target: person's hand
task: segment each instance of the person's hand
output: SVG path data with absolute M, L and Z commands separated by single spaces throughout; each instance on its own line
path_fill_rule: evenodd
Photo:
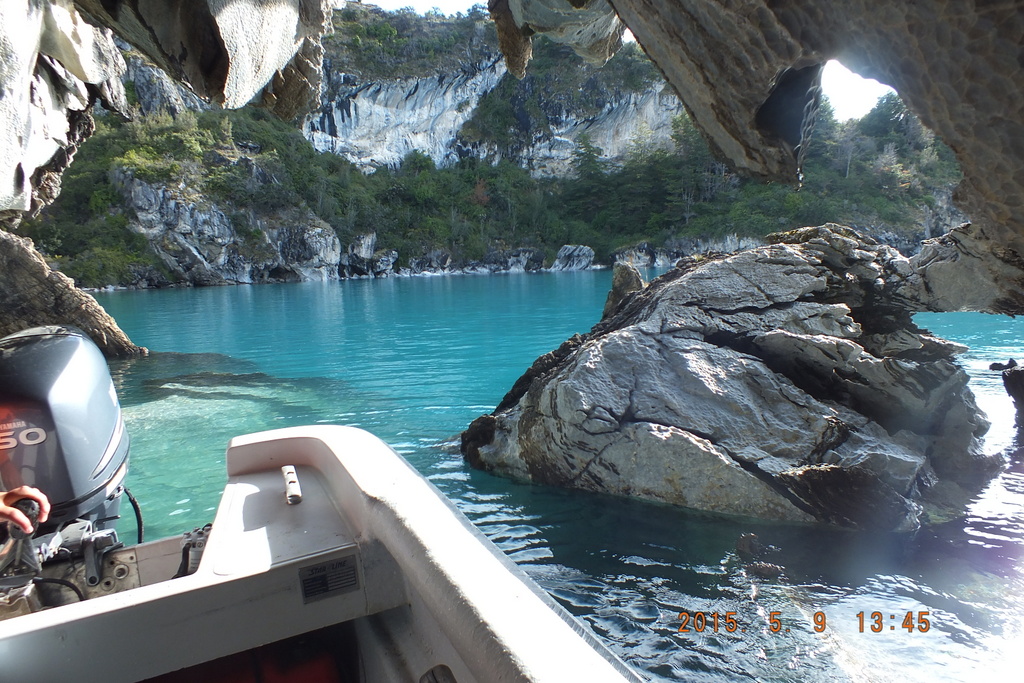
M 26 498 L 34 500 L 39 504 L 40 510 L 38 523 L 45 522 L 50 511 L 50 504 L 47 498 L 42 492 L 35 488 L 27 486 L 22 486 L 6 492 L 0 492 L 0 521 L 16 523 L 27 534 L 32 533 L 33 529 L 28 517 L 20 510 L 12 506 L 18 501 Z

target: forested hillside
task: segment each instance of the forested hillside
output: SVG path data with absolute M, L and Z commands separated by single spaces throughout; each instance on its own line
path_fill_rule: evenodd
M 633 153 L 620 167 L 609 168 L 601 164 L 596 151 L 584 145 L 577 151 L 576 177 L 555 184 L 564 198 L 565 220 L 586 215 L 586 229 L 607 239 L 607 249 L 642 237 L 664 243 L 680 237 L 729 234 L 754 235 L 832 221 L 854 226 L 870 232 L 926 232 L 926 222 L 933 220 L 937 202 L 960 180 L 954 154 L 921 125 L 894 93 L 883 97 L 869 114 L 859 120 L 837 123 L 826 99 L 823 103 L 805 163 L 803 187 L 763 183 L 738 177 L 712 156 L 702 138 L 685 116 L 676 120 L 675 149 L 656 149 L 636 140 Z
M 482 259 L 489 251 L 524 246 L 542 249 L 550 259 L 562 244 L 592 245 L 599 261 L 608 263 L 614 251 L 642 241 L 670 246 L 689 237 L 752 235 L 833 221 L 875 232 L 947 229 L 936 216 L 959 175 L 953 156 L 892 94 L 859 121 L 838 123 L 825 103 L 806 160 L 803 188 L 743 180 L 714 158 L 686 116 L 676 118 L 672 146 L 659 145 L 639 134 L 622 163 L 609 164 L 585 137 L 577 147 L 568 177 L 539 179 L 511 162 L 467 158 L 441 169 L 422 153 L 410 153 L 397 168 L 379 168 L 367 175 L 334 154 L 316 152 L 298 130 L 257 109 L 143 116 L 124 123 L 111 116 L 98 117 L 96 135 L 84 144 L 66 176 L 59 201 L 19 229 L 83 286 L 137 283 L 141 271 L 163 270 L 167 281 L 175 280 L 140 231 L 128 180 L 155 186 L 176 201 L 216 208 L 231 220 L 241 256 L 252 256 L 267 247 L 264 227 L 268 221 L 323 221 L 346 246 L 362 234 L 376 232 L 378 247 L 399 252 L 399 265 L 433 250 L 445 250 L 456 260 Z M 635 45 L 624 50 L 598 72 L 561 48 L 538 39 L 535 74 L 519 83 L 507 75 L 482 102 L 462 132 L 467 139 L 498 141 L 506 149 L 536 132 L 529 125 L 544 121 L 543 109 L 557 109 L 559 97 L 598 102 L 607 89 L 632 87 L 659 76 Z M 450 68 L 476 37 L 490 30 L 481 13 L 448 19 L 401 14 L 338 14 L 330 61 L 350 60 L 352 69 L 376 69 L 375 76 L 429 73 L 431 63 Z

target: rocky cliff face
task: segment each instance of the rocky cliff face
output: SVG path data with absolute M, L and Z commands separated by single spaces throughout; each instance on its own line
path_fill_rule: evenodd
M 152 248 L 176 279 L 194 285 L 241 284 L 277 281 L 327 280 L 338 279 L 341 245 L 333 228 L 308 212 L 296 209 L 265 215 L 227 205 L 218 205 L 198 198 L 186 188 L 175 188 L 143 182 L 123 171 L 114 172 L 114 184 L 121 190 L 134 217 L 128 227 L 146 236 Z M 252 163 L 245 156 L 236 163 Z M 233 220 L 231 215 L 240 216 L 241 220 Z
M 167 73 L 149 63 L 127 43 L 117 41 L 118 46 L 124 55 L 127 67 L 123 77 L 126 84 L 130 83 L 142 115 L 146 116 L 160 112 L 166 112 L 174 116 L 184 111 L 202 111 L 212 108 L 188 88 L 170 78 Z
M 429 156 L 439 165 L 449 165 L 458 159 L 457 133 L 471 116 L 481 96 L 495 87 L 506 71 L 500 56 L 484 54 L 455 74 L 440 74 L 427 78 L 398 79 L 389 81 L 361 81 L 357 76 L 336 71 L 330 60 L 325 62 L 327 77 L 319 109 L 307 118 L 302 131 L 318 151 L 338 154 L 366 172 L 380 166 L 397 166 L 411 151 L 418 150 Z
M 473 152 L 482 158 L 496 159 L 508 154 L 511 161 L 531 170 L 535 176 L 563 176 L 571 173 L 571 167 L 581 136 L 586 135 L 592 145 L 601 150 L 601 158 L 613 162 L 622 161 L 634 146 L 643 144 L 655 148 L 670 149 L 673 145 L 672 120 L 685 112 L 678 98 L 664 82 L 657 82 L 638 93 L 626 92 L 615 93 L 606 99 L 600 111 L 592 116 L 564 108 L 558 115 L 548 117 L 545 123 L 548 130 L 510 155 L 492 145 L 480 145 L 473 148 Z
M 861 528 L 912 530 L 922 521 L 922 506 L 964 503 L 971 487 L 999 466 L 980 455 L 980 438 L 988 428 L 967 387 L 967 376 L 954 359 L 960 348 L 913 326 L 911 315 L 929 295 L 909 261 L 896 250 L 832 225 L 779 235 L 776 243 L 725 257 L 692 258 L 612 308 L 619 312 L 537 360 L 492 414 L 477 419 L 463 435 L 463 451 L 470 464 L 525 480 L 639 497 L 705 510 L 791 521 L 816 521 Z
M 600 110 L 588 113 L 555 101 L 542 103 L 543 121 L 532 121 L 528 138 L 517 142 L 511 149 L 486 141 L 470 140 L 460 134 L 484 95 L 493 90 L 507 73 L 504 60 L 484 46 L 455 73 L 442 73 L 420 78 L 367 81 L 354 74 L 336 71 L 334 62 L 325 59 L 325 83 L 319 109 L 308 117 L 302 130 L 318 151 L 339 154 L 366 172 L 381 166 L 396 166 L 415 149 L 429 156 L 437 166 L 446 166 L 468 156 L 494 161 L 505 158 L 540 176 L 567 174 L 581 135 L 586 134 L 607 160 L 621 160 L 636 143 L 667 147 L 672 144 L 672 119 L 683 112 L 681 103 L 662 80 L 638 92 L 625 91 L 602 94 Z

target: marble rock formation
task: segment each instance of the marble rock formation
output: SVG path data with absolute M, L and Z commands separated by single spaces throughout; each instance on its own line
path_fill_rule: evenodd
M 527 247 L 521 247 L 509 250 L 491 250 L 485 256 L 482 262 L 477 268 L 480 273 L 508 272 L 532 272 L 540 270 L 543 266 L 545 256 L 541 250 Z
M 465 274 L 488 274 L 518 272 L 534 272 L 543 268 L 544 252 L 533 248 L 517 248 L 511 250 L 493 249 L 486 253 L 483 259 L 464 261 L 453 259 L 451 253 L 442 249 L 432 250 L 423 255 L 409 258 L 407 268 L 400 268 L 396 273 L 403 276 Z
M 921 309 L 921 280 L 905 257 L 844 227 L 829 225 L 773 235 L 774 243 L 728 256 L 691 257 L 620 303 L 613 315 L 536 361 L 492 414 L 477 419 L 462 435 L 463 454 L 472 465 L 527 481 L 626 495 L 704 510 L 788 521 L 818 521 L 850 527 L 903 530 L 916 528 L 929 501 L 956 499 L 999 465 L 980 455 L 980 438 L 989 426 L 977 409 L 964 372 L 953 358 L 964 348 L 931 336 L 913 325 L 911 313 Z
M 539 115 L 531 134 L 508 146 L 462 134 L 465 124 L 475 116 L 481 99 L 496 87 L 507 71 L 505 61 L 482 43 L 464 56 L 457 69 L 414 77 L 368 80 L 357 74 L 345 72 L 346 64 L 324 59 L 325 82 L 319 108 L 304 121 L 303 133 L 318 151 L 340 155 L 367 173 L 382 166 L 397 167 L 413 150 L 429 156 L 439 168 L 469 157 L 492 161 L 502 157 L 528 169 L 536 177 L 569 175 L 580 137 L 585 134 L 604 159 L 616 163 L 625 158 L 639 138 L 657 148 L 673 147 L 673 119 L 683 112 L 682 106 L 669 85 L 659 79 L 636 92 L 618 89 L 601 94 L 601 108 L 595 113 L 588 97 L 587 106 L 551 93 L 540 92 L 540 111 L 528 114 L 515 104 L 515 117 Z
M 77 289 L 69 278 L 58 271 L 51 270 L 29 240 L 0 229 L 0 299 L 3 303 L 4 316 L 0 316 L 0 338 L 33 326 L 52 324 L 53 319 L 78 327 L 91 337 L 107 357 L 123 357 L 145 355 L 148 350 L 134 345 L 92 296 Z
M 126 43 L 117 40 L 118 46 L 122 51 L 127 67 L 123 81 L 132 84 L 141 114 L 146 117 L 163 111 L 175 117 L 185 111 L 201 112 L 211 109 L 211 105 L 196 95 L 190 88 L 172 79 L 162 70 L 148 63 Z
M 112 183 L 123 195 L 130 210 L 129 229 L 145 236 L 151 248 L 171 274 L 180 282 L 195 285 L 245 284 L 275 281 L 338 280 L 341 244 L 333 228 L 309 211 L 295 207 L 268 213 L 247 212 L 246 231 L 239 230 L 230 214 L 243 211 L 237 207 L 197 199 L 191 188 L 148 183 L 134 177 L 130 172 L 120 169 L 111 173 Z M 232 163 L 246 167 L 257 185 L 271 183 L 269 175 L 245 156 Z
M 1014 314 L 1024 313 L 1024 79 L 1020 48 L 1024 38 L 1024 3 L 1018 0 L 996 3 L 970 3 L 947 0 L 923 0 L 911 3 L 886 0 L 851 0 L 839 3 L 823 0 L 586 0 L 502 0 L 490 3 L 510 70 L 515 71 L 529 54 L 529 37 L 535 33 L 553 34 L 585 51 L 603 37 L 614 43 L 619 27 L 606 27 L 600 35 L 598 18 L 613 8 L 676 90 L 693 120 L 717 154 L 748 175 L 786 182 L 797 182 L 801 154 L 811 130 L 819 94 L 817 73 L 828 59 L 837 59 L 853 71 L 893 86 L 910 109 L 955 152 L 965 177 L 954 198 L 975 224 L 932 242 L 915 264 L 937 292 L 936 310 L 974 310 Z M 586 21 L 587 31 L 565 31 Z
M 329 28 L 330 4 L 327 0 L 281 0 L 273 3 L 256 0 L 191 0 L 185 4 L 157 1 L 111 2 L 107 0 L 6 0 L 0 4 L 0 175 L 0 228 L 17 225 L 24 211 L 35 211 L 53 201 L 60 190 L 60 178 L 82 141 L 95 130 L 90 112 L 96 99 L 112 110 L 125 111 L 124 93 L 120 78 L 127 68 L 114 42 L 115 33 L 176 79 L 188 83 L 196 94 L 220 106 L 238 107 L 255 100 L 288 120 L 304 114 L 319 93 L 322 53 L 319 37 Z M 30 307 L 48 301 L 83 301 L 69 279 L 46 275 L 53 288 L 66 288 L 52 297 L 38 297 L 20 287 L 33 285 L 13 279 L 13 270 L 0 271 L 3 287 L 25 302 L 17 319 L 6 307 L 0 315 L 0 327 L 18 329 L 31 324 L 71 323 L 60 306 L 45 310 Z M 0 242 L 0 258 L 9 263 L 27 258 L 20 266 L 31 269 L 44 262 L 30 245 L 6 239 Z M 96 340 L 103 348 L 111 349 L 101 334 Z M 75 323 L 89 332 L 97 326 Z M 94 301 L 84 305 L 102 312 Z M 112 330 L 117 326 L 107 317 Z
M 100 0 L 14 0 L 0 4 L 0 26 L 5 40 L 0 41 L 0 125 L 0 166 L 8 176 L 0 185 L 0 210 L 30 210 L 53 199 L 47 195 L 43 176 L 53 164 L 66 166 L 68 153 L 91 132 L 88 111 L 97 96 L 114 109 L 125 109 L 120 77 L 127 69 L 113 38 L 114 32 L 176 79 L 189 83 L 196 94 L 224 107 L 239 107 L 256 98 L 286 119 L 303 114 L 319 93 L 322 53 L 319 39 L 329 20 L 330 8 L 319 0 L 296 0 L 268 3 L 254 1 L 194 0 L 185 10 L 172 4 L 150 0 L 111 3 Z
M 1016 360 L 1011 358 L 1006 364 L 996 362 L 989 365 L 990 370 L 1000 372 L 1004 389 L 1014 402 L 1015 410 L 1015 423 L 1019 430 L 1024 424 L 1024 366 L 1019 365 Z
M 646 284 L 638 269 L 630 263 L 616 263 L 613 268 L 612 285 L 606 299 L 602 314 L 602 320 L 609 318 L 617 312 L 621 304 L 630 295 L 644 288 Z
M 454 263 L 451 254 L 447 250 L 439 249 L 435 249 L 420 257 L 409 257 L 409 273 L 413 275 L 430 274 L 441 274 L 453 272 L 457 267 Z
M 374 270 L 377 239 L 376 231 L 356 236 L 355 240 L 346 247 L 339 260 L 338 268 L 340 277 L 347 278 L 378 277 L 381 273 Z
M 488 7 L 497 27 L 500 47 L 505 56 L 509 71 L 522 79 L 532 54 L 530 36 L 540 31 L 554 41 L 570 45 L 582 58 L 595 63 L 604 63 L 621 47 L 625 26 L 616 15 L 615 11 L 606 0 L 489 0 Z
M 458 71 L 421 77 L 368 81 L 344 71 L 345 64 L 325 63 L 325 84 L 317 111 L 304 122 L 303 132 L 317 150 L 342 156 L 365 172 L 384 166 L 397 167 L 410 152 L 417 151 L 430 156 L 437 165 L 450 165 L 459 159 L 458 132 L 472 116 L 481 97 L 494 88 L 507 71 L 500 56 L 484 52 L 478 59 L 465 62 Z
M 355 240 L 349 244 L 341 256 L 338 266 L 338 273 L 341 278 L 375 278 L 386 277 L 393 274 L 399 257 L 398 251 L 391 249 L 377 249 L 377 232 L 372 232 L 356 236 Z
M 549 269 L 553 271 L 565 271 L 586 270 L 592 266 L 595 256 L 593 248 L 585 245 L 563 245 L 556 254 L 556 258 Z

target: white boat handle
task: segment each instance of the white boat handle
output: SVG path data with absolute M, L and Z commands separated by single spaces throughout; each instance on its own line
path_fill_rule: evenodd
M 302 500 L 302 495 L 300 486 L 296 472 L 295 467 L 290 464 L 281 468 L 285 483 L 285 488 L 286 500 L 289 505 L 299 504 Z

